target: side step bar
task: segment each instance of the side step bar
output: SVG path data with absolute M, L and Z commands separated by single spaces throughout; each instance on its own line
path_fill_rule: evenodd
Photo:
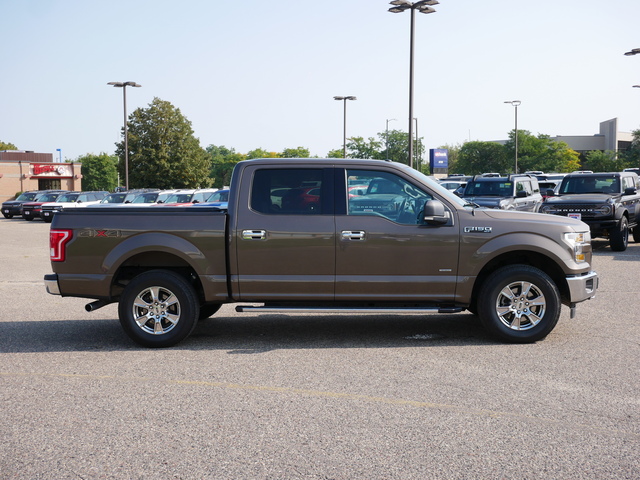
M 416 313 L 420 314 L 429 313 L 438 313 L 445 314 L 462 312 L 465 309 L 461 307 L 393 307 L 385 308 L 371 307 L 372 308 L 363 307 L 277 307 L 245 305 L 237 305 L 235 311 L 241 313 L 249 313 L 253 312 L 270 313 L 331 313 L 342 314 L 346 313 L 355 314 L 403 314 Z

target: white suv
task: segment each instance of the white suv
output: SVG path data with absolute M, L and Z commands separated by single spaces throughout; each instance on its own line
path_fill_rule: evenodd
M 43 220 L 50 224 L 55 213 L 63 209 L 84 207 L 98 204 L 109 193 L 105 191 L 96 191 L 94 192 L 70 192 L 59 196 L 56 202 L 46 203 L 42 205 L 41 215 Z

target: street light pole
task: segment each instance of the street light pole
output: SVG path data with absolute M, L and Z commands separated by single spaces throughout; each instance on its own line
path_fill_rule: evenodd
M 506 101 L 503 103 L 510 104 L 515 107 L 515 169 L 514 173 L 518 174 L 518 119 L 518 115 L 517 113 L 518 107 L 522 102 L 518 100 L 514 100 L 512 101 Z
M 409 130 L 408 134 L 409 144 L 409 153 L 408 151 L 409 166 L 413 167 L 413 114 L 413 88 L 414 66 L 414 41 L 415 19 L 415 11 L 426 14 L 435 13 L 435 9 L 430 7 L 440 3 L 436 0 L 422 0 L 414 3 L 408 0 L 394 0 L 389 3 L 394 6 L 387 11 L 393 13 L 401 13 L 409 9 L 411 14 L 410 23 L 410 52 L 409 85 Z
M 635 55 L 640 54 L 640 48 L 635 48 L 630 51 L 624 53 L 625 56 L 631 56 Z
M 347 100 L 356 100 L 358 99 L 354 96 L 334 96 L 334 100 L 343 101 L 344 103 L 344 109 L 343 132 L 343 158 L 346 158 L 346 104 Z
M 109 82 L 108 85 L 123 89 L 124 120 L 124 141 L 125 145 L 124 149 L 125 153 L 125 187 L 128 191 L 129 188 L 128 161 L 128 135 L 127 118 L 126 95 L 126 86 L 136 87 L 140 87 L 142 86 L 132 81 L 128 81 L 126 82 Z

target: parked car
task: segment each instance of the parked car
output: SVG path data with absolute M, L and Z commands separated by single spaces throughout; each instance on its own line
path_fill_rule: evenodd
M 134 189 L 136 190 L 120 191 L 110 194 L 106 196 L 100 201 L 99 205 L 107 204 L 111 205 L 118 204 L 127 204 L 132 202 L 140 193 L 155 192 L 160 191 L 156 189 Z
M 575 173 L 566 175 L 558 189 L 557 194 L 547 198 L 539 212 L 544 213 L 565 216 L 578 219 L 589 225 L 591 236 L 608 238 L 611 250 L 616 251 L 623 251 L 627 249 L 629 232 L 632 232 L 634 241 L 640 243 L 640 189 L 639 178 L 634 172 L 612 172 L 608 173 Z
M 40 190 L 36 191 L 27 191 L 22 193 L 14 200 L 7 201 L 2 203 L 2 213 L 5 218 L 10 219 L 14 216 L 22 215 L 22 208 L 24 203 L 35 201 L 36 197 L 45 193 L 52 191 L 52 190 Z
M 80 192 L 66 193 L 59 196 L 55 202 L 42 204 L 42 208 L 41 217 L 45 222 L 50 223 L 56 213 L 60 211 L 64 208 L 76 208 L 89 206 L 97 204 L 109 193 L 105 191 L 95 191 L 91 192 Z
M 27 202 L 23 204 L 22 218 L 27 221 L 31 221 L 35 218 L 41 218 L 41 209 L 42 205 L 46 203 L 55 202 L 60 195 L 70 192 L 67 191 L 54 191 L 40 194 L 35 198 L 34 202 Z
M 438 181 L 442 186 L 448 190 L 456 192 L 454 191 L 458 190 L 461 187 L 465 187 L 468 182 L 466 181 L 443 180 L 442 180 Z
M 209 206 L 216 207 L 222 209 L 227 209 L 228 205 L 229 195 L 229 189 L 221 189 L 209 195 L 204 202 L 194 203 L 194 205 L 199 206 Z
M 163 190 L 152 192 L 141 193 L 135 196 L 131 203 L 127 204 L 133 206 L 146 206 L 164 203 L 176 190 Z
M 465 200 L 480 206 L 497 209 L 537 212 L 543 201 L 537 179 L 530 175 L 510 175 L 506 177 L 488 177 L 483 175 L 474 177 L 474 179 L 468 182 L 462 195 Z
M 219 190 L 211 188 L 213 189 L 199 189 L 191 191 L 187 190 L 183 191 L 178 191 L 168 197 L 162 205 L 173 206 L 186 206 L 201 203 L 207 201 L 207 198 Z

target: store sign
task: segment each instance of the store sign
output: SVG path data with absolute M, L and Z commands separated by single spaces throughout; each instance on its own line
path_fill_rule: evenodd
M 51 164 L 31 164 L 32 174 L 34 176 L 65 176 L 72 177 L 72 170 L 71 165 Z

